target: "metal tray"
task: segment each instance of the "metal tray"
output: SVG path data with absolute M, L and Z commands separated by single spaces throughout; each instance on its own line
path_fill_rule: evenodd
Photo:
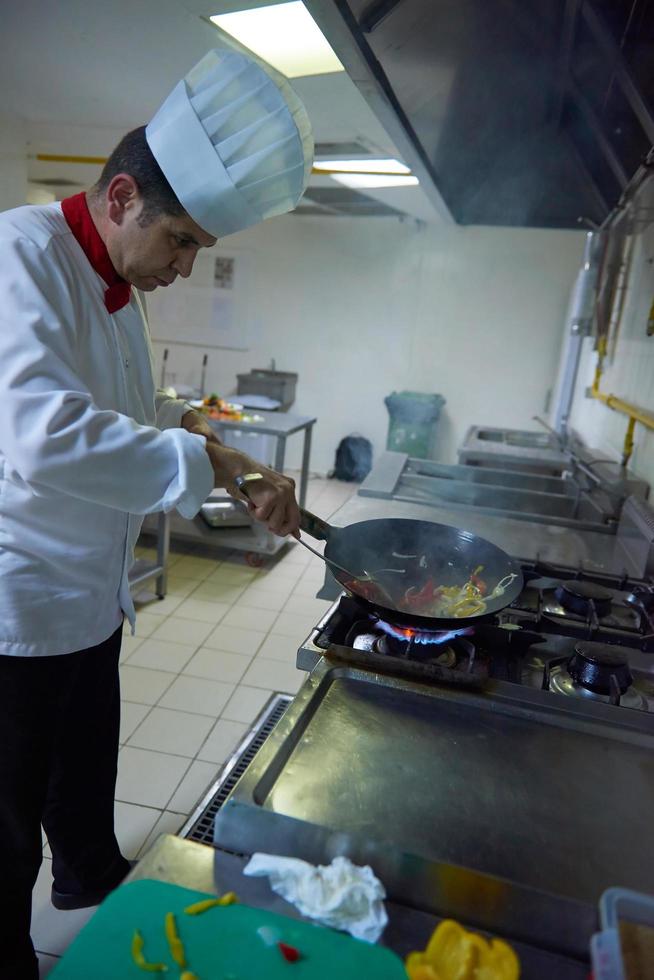
M 321 661 L 216 818 L 215 839 L 219 846 L 243 852 L 263 851 L 293 855 L 321 864 L 340 852 L 374 867 L 394 899 L 440 914 L 454 915 L 526 941 L 558 943 L 555 947 L 582 956 L 596 923 L 596 907 L 601 891 L 615 883 L 641 890 L 651 888 L 654 848 L 650 814 L 654 811 L 654 717 L 601 704 L 587 704 L 544 692 L 493 681 L 486 693 L 428 686 L 349 667 L 333 667 Z
M 200 514 L 207 524 L 213 528 L 238 527 L 249 527 L 252 523 L 252 519 L 249 515 L 246 507 L 242 502 L 234 500 L 228 496 L 223 497 L 212 497 L 200 507 Z

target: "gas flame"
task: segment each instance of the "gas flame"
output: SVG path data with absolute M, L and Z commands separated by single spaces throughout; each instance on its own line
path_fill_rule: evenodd
M 411 628 L 395 626 L 379 619 L 378 626 L 388 635 L 399 640 L 411 640 L 415 643 L 426 645 L 440 645 L 449 642 L 458 637 L 470 635 L 474 634 L 474 627 L 469 626 L 447 631 L 433 632 L 423 631 Z

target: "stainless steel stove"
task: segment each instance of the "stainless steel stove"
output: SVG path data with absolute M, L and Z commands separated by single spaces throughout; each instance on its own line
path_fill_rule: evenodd
M 298 666 L 311 670 L 321 655 L 373 670 L 466 687 L 482 687 L 489 678 L 544 690 L 585 701 L 605 702 L 616 707 L 654 713 L 654 583 L 646 580 L 592 573 L 568 567 L 522 562 L 525 588 L 512 605 L 483 623 L 443 632 L 423 632 L 387 623 L 370 614 L 352 598 L 342 594 L 298 651 Z
M 631 578 L 626 575 L 615 576 L 534 562 L 522 564 L 526 587 L 505 615 L 510 622 L 530 622 L 543 632 L 575 636 L 583 639 L 622 644 L 654 653 L 654 581 Z

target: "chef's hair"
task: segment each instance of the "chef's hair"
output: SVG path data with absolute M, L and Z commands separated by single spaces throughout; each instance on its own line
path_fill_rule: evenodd
M 185 213 L 184 209 L 175 194 L 150 149 L 145 136 L 145 126 L 141 126 L 127 133 L 112 152 L 104 166 L 100 177 L 92 191 L 99 194 L 106 190 L 114 176 L 124 172 L 133 177 L 137 184 L 144 203 L 143 211 L 139 217 L 139 225 L 146 226 L 161 215 L 169 215 L 178 216 Z

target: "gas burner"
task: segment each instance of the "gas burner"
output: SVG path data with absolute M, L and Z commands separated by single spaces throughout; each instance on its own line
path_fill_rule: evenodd
M 448 667 L 454 667 L 458 659 L 457 652 L 458 639 L 474 634 L 474 628 L 470 627 L 444 631 L 427 631 L 406 627 L 401 627 L 378 619 L 377 625 L 378 634 L 372 649 L 384 655 L 416 660 Z M 465 647 L 465 654 L 470 654 L 469 645 Z
M 629 651 L 609 644 L 589 642 L 580 642 L 575 645 L 575 651 L 568 665 L 568 671 L 575 682 L 595 693 L 609 695 L 616 687 L 620 694 L 624 694 L 630 686 L 633 680 L 629 667 L 628 659 Z
M 373 650 L 378 653 L 391 656 L 415 659 L 448 667 L 454 667 L 457 662 L 456 651 L 450 646 L 444 646 L 440 644 L 419 644 L 411 647 L 410 640 L 401 641 L 386 633 L 376 636 L 373 646 Z
M 583 641 L 576 643 L 572 656 L 551 660 L 543 672 L 543 688 L 568 696 L 591 699 L 640 710 L 648 710 L 647 700 L 632 687 L 632 676 L 629 664 L 630 650 L 609 644 Z
M 474 645 L 463 638 L 473 635 L 475 631 L 473 627 L 444 631 L 424 631 L 395 625 L 377 619 L 355 620 L 341 642 L 348 648 L 404 660 L 416 661 L 455 669 L 460 662 L 472 662 L 474 658 Z
M 589 640 L 639 647 L 645 642 L 650 631 L 646 622 L 638 595 L 633 603 L 628 593 L 609 589 L 598 583 L 581 579 L 559 581 L 541 578 L 530 582 L 521 595 L 510 607 L 499 614 L 500 621 L 513 620 L 519 622 L 528 619 L 543 632 Z
M 359 603 L 344 594 L 308 640 L 307 661 L 318 651 L 356 651 L 356 663 L 372 664 L 372 668 L 431 682 L 429 668 L 482 675 L 495 680 L 555 692 L 590 703 L 596 701 L 654 713 L 654 645 L 654 636 L 644 635 L 640 611 L 650 606 L 654 615 L 654 593 L 651 582 L 618 582 L 631 588 L 631 594 L 620 590 L 614 581 L 591 582 L 592 591 L 583 588 L 584 598 L 597 602 L 607 598 L 593 587 L 602 587 L 611 599 L 610 613 L 600 621 L 596 611 L 587 617 L 565 610 L 554 593 L 556 589 L 586 586 L 586 580 L 561 578 L 533 579 L 516 602 L 489 621 L 448 631 L 423 631 L 380 620 L 376 615 L 363 613 Z M 627 597 L 633 594 L 640 608 L 634 608 Z
M 383 631 L 384 635 L 394 640 L 412 645 L 435 646 L 441 645 L 462 636 L 469 636 L 474 634 L 474 627 L 463 627 L 458 629 L 443 631 L 434 631 L 420 630 L 415 628 L 398 626 L 378 619 L 376 626 Z
M 589 617 L 594 611 L 597 617 L 602 618 L 610 615 L 612 603 L 612 593 L 596 583 L 580 580 L 572 580 L 561 583 L 555 590 L 555 595 L 563 608 L 580 616 Z

